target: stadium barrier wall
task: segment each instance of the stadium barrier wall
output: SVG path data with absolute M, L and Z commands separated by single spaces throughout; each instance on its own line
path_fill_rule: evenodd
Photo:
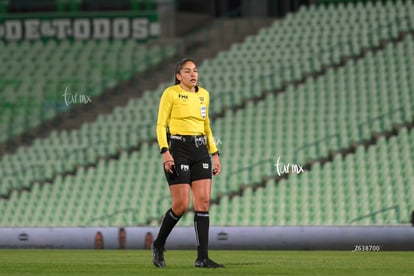
M 212 226 L 210 230 L 210 249 L 237 250 L 334 250 L 367 251 L 410 250 L 414 250 L 414 227 L 410 226 L 282 226 L 256 227 L 230 227 Z M 0 228 L 0 248 L 33 248 L 56 249 L 149 249 L 153 239 L 158 231 L 158 227 L 127 227 L 123 228 L 111 227 L 73 227 L 57 228 L 35 227 L 19 227 L 17 228 Z M 169 249 L 196 249 L 196 241 L 193 227 L 175 227 L 165 246 Z

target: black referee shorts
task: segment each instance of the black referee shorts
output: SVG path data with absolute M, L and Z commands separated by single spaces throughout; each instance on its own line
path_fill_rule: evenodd
M 174 159 L 175 171 L 172 175 L 164 170 L 167 181 L 169 185 L 180 184 L 190 184 L 194 181 L 204 179 L 212 179 L 212 168 L 211 159 L 207 147 L 207 141 L 205 136 L 182 136 L 172 135 L 170 138 L 170 145 L 169 149 Z

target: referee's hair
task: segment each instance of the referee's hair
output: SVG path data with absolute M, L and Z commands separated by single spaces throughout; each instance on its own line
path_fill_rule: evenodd
M 176 65 L 174 76 L 175 80 L 175 83 L 176 85 L 180 83 L 181 82 L 177 79 L 176 74 L 179 74 L 181 69 L 182 69 L 182 66 L 186 63 L 190 61 L 194 63 L 195 65 L 196 63 L 193 59 L 189 58 L 185 58 L 183 59 L 179 62 Z

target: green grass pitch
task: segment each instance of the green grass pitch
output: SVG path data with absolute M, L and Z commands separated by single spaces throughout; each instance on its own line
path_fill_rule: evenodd
M 165 253 L 167 267 L 163 269 L 155 268 L 152 263 L 151 252 L 147 250 L 38 250 L 16 249 L 14 250 L 0 250 L 0 275 L 119 275 L 394 275 L 411 275 L 414 271 L 414 252 L 389 252 L 385 251 L 375 252 L 329 251 L 226 251 L 222 250 L 210 251 L 210 258 L 226 265 L 224 269 L 198 269 L 193 267 L 196 251 L 186 250 L 170 250 Z

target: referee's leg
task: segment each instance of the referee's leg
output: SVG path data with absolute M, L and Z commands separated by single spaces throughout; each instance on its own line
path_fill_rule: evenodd
M 194 224 L 197 241 L 197 258 L 195 262 L 195 267 L 216 268 L 224 267 L 223 266 L 211 260 L 208 255 L 209 231 L 209 211 L 211 188 L 211 179 L 202 179 L 200 180 L 196 180 L 192 182 L 193 201 L 194 207 Z
M 163 253 L 165 249 L 165 244 L 168 237 L 172 230 L 175 226 L 181 217 L 185 212 L 189 206 L 190 198 L 190 188 L 189 184 L 175 184 L 169 186 L 172 199 L 172 207 L 167 211 L 163 217 L 161 224 L 160 229 L 156 238 L 153 243 L 153 264 L 158 267 L 165 267 L 165 262 Z

